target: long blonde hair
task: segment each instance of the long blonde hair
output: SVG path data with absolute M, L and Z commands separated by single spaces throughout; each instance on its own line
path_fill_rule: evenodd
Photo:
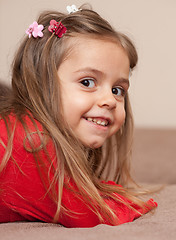
M 80 11 L 70 14 L 64 14 L 56 11 L 45 12 L 40 15 L 37 22 L 44 25 L 44 37 L 36 39 L 25 37 L 14 59 L 12 71 L 12 87 L 13 93 L 8 106 L 5 110 L 1 108 L 1 116 L 6 122 L 9 114 L 12 110 L 16 115 L 18 120 L 21 121 L 26 132 L 26 137 L 34 133 L 28 128 L 23 120 L 23 115 L 26 114 L 31 119 L 42 142 L 41 148 L 36 149 L 35 144 L 31 141 L 32 151 L 36 161 L 36 165 L 39 166 L 42 161 L 39 153 L 41 149 L 45 151 L 54 176 L 52 183 L 47 177 L 48 169 L 42 170 L 38 167 L 42 179 L 46 187 L 46 191 L 57 205 L 57 210 L 53 222 L 58 220 L 61 209 L 66 210 L 62 204 L 61 200 L 65 176 L 69 176 L 75 183 L 77 187 L 76 193 L 86 201 L 90 201 L 89 206 L 98 216 L 102 221 L 101 212 L 114 223 L 115 214 L 105 203 L 102 196 L 107 196 L 115 198 L 111 193 L 115 192 L 119 193 L 142 205 L 142 201 L 138 200 L 127 188 L 125 192 L 122 188 L 101 183 L 102 178 L 108 179 L 112 178 L 115 182 L 126 186 L 131 179 L 129 165 L 132 141 L 133 129 L 133 119 L 129 99 L 127 94 L 125 98 L 125 102 L 126 118 L 123 126 L 116 134 L 106 141 L 104 145 L 98 149 L 93 149 L 85 148 L 76 138 L 71 130 L 66 127 L 62 112 L 62 105 L 60 95 L 60 91 L 57 71 L 62 61 L 66 56 L 70 49 L 69 41 L 74 37 L 84 34 L 88 37 L 105 38 L 116 40 L 119 45 L 124 49 L 128 56 L 131 70 L 135 67 L 138 59 L 136 50 L 133 44 L 127 36 L 114 30 L 109 23 L 92 10 L 87 9 L 82 6 Z M 49 22 L 52 18 L 61 23 L 67 28 L 67 32 L 63 37 L 59 39 L 48 31 Z M 8 134 L 10 139 L 6 149 L 6 153 L 1 165 L 1 172 L 11 155 L 14 129 L 10 131 L 9 126 Z M 47 153 L 46 146 L 48 139 L 51 139 L 55 148 L 57 162 L 56 168 Z M 33 120 L 33 117 L 41 123 L 44 129 L 42 134 Z M 116 168 L 113 174 L 111 174 L 112 166 Z M 29 150 L 24 142 L 24 146 L 28 152 Z M 56 186 L 58 186 L 58 196 L 56 193 Z M 116 198 L 117 202 L 123 200 Z

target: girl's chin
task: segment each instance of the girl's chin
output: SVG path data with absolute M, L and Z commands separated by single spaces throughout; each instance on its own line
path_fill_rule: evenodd
M 99 148 L 103 145 L 105 141 L 103 142 L 94 141 L 89 143 L 87 142 L 82 142 L 82 144 L 86 147 L 93 149 L 95 149 Z

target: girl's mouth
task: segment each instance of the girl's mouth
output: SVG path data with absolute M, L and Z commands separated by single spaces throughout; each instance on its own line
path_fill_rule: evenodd
M 110 123 L 109 122 L 107 119 L 97 118 L 87 117 L 89 118 L 85 118 L 87 121 L 92 122 L 98 125 L 102 126 L 106 126 Z

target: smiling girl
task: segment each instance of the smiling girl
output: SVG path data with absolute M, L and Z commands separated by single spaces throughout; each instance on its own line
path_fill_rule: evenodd
M 12 74 L 12 94 L 6 108 L 1 108 L 0 135 L 0 222 L 29 221 L 39 221 L 59 223 L 67 227 L 92 227 L 102 223 L 112 225 L 116 225 L 131 221 L 151 210 L 158 205 L 151 199 L 145 202 L 136 197 L 137 193 L 128 189 L 128 184 L 132 181 L 129 170 L 129 162 L 133 122 L 128 95 L 128 90 L 130 83 L 129 75 L 137 63 L 137 54 L 134 46 L 128 37 L 114 30 L 109 23 L 92 10 L 84 8 L 78 9 L 74 6 L 68 14 L 56 12 L 45 12 L 40 15 L 38 21 L 33 23 L 26 32 L 28 36 L 24 39 L 14 59 Z M 114 182 L 110 181 L 104 182 L 113 178 Z
M 86 147 L 97 148 L 101 147 L 106 140 L 117 132 L 124 122 L 125 118 L 124 100 L 129 86 L 129 80 L 128 80 L 130 65 L 127 54 L 115 39 L 111 41 L 106 39 L 102 39 L 93 37 L 89 39 L 84 36 L 80 36 L 75 39 L 74 47 L 69 56 L 59 67 L 58 71 L 61 87 L 61 96 L 63 104 L 63 108 L 64 116 L 68 124 L 77 136 Z

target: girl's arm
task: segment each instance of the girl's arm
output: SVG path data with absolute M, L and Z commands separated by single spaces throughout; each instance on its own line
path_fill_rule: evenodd
M 32 153 L 26 151 L 23 145 L 24 136 L 25 134 L 23 129 L 20 124 L 18 124 L 16 130 L 14 138 L 13 150 L 12 155 L 14 159 L 10 158 L 6 166 L 0 175 L 0 222 L 9 222 L 29 220 L 30 221 L 35 221 L 52 222 L 56 211 L 56 205 L 50 198 L 46 191 L 37 168 L 35 160 Z M 59 223 L 67 227 L 92 227 L 101 224 L 97 216 L 89 207 L 89 203 L 86 203 L 81 199 L 72 191 L 64 187 L 63 192 L 62 203 L 69 211 L 67 215 L 62 209 L 58 223 Z M 116 224 L 119 224 L 131 221 L 140 216 L 140 213 L 146 213 L 140 208 L 132 204 L 139 212 L 137 213 L 126 206 L 109 198 L 104 200 L 115 212 L 119 220 Z M 0 124 L 1 130 L 0 137 L 4 144 L 7 145 L 7 134 L 4 122 L 1 119 Z M 3 144 L 0 144 L 0 160 L 1 162 L 5 152 Z M 148 203 L 153 207 L 156 204 L 152 201 Z M 105 224 L 110 224 L 107 219 L 103 219 Z M 45 162 L 46 155 L 43 152 L 43 161 Z

